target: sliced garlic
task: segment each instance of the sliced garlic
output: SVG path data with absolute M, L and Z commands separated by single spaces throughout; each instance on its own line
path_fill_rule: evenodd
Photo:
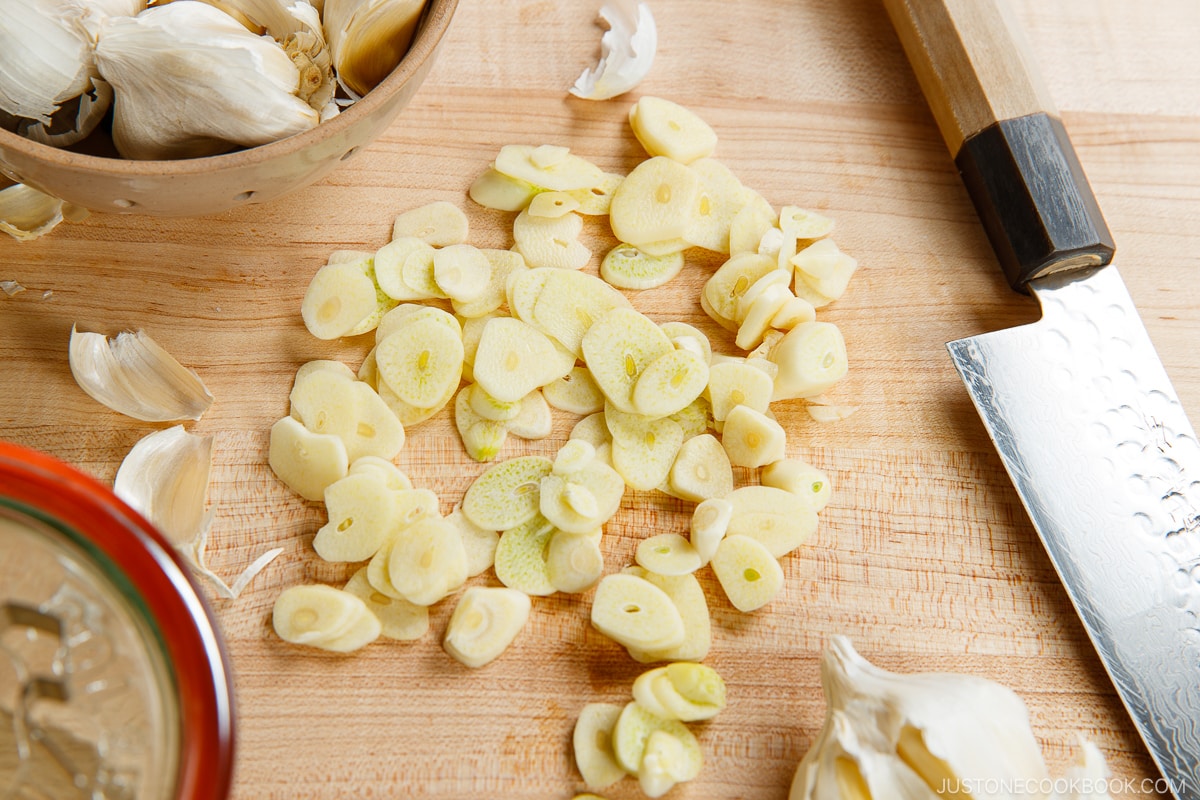
M 143 421 L 164 422 L 188 419 L 197 421 L 213 402 L 213 397 L 196 374 L 184 367 L 140 329 L 135 333 L 123 332 L 111 340 L 98 333 L 80 333 L 73 326 L 69 348 L 69 364 L 76 381 L 87 394 L 111 409 Z
M 150 434 L 140 440 L 122 461 L 114 481 L 114 493 L 153 524 L 179 552 L 195 571 L 211 581 L 220 595 L 227 598 L 236 598 L 255 576 L 282 552 L 282 548 L 271 549 L 254 560 L 230 585 L 206 565 L 205 550 L 213 513 L 205 507 L 211 468 L 212 437 L 188 433 L 180 424 Z
M 827 703 L 825 725 L 796 770 L 789 794 L 790 800 L 836 800 L 848 796 L 842 787 L 855 784 L 862 796 L 913 800 L 973 794 L 972 787 L 1021 785 L 1033 787 L 1052 784 L 1030 722 L 1028 711 L 1021 699 L 1004 685 L 976 676 L 951 673 L 897 674 L 876 667 L 859 655 L 844 636 L 833 636 L 821 659 L 821 675 Z M 1098 753 L 1084 745 L 1084 757 L 1091 774 L 1103 774 Z
M 648 73 L 653 63 L 657 45 L 657 31 L 653 16 L 647 4 L 633 0 L 610 0 L 600 8 L 599 17 L 609 28 L 601 37 L 601 56 L 596 66 L 584 70 L 570 90 L 571 94 L 584 99 L 603 100 L 618 96 L 634 88 Z
M 254 35 L 230 15 L 206 3 L 176 2 L 150 8 L 135 17 L 112 17 L 101 22 L 94 56 L 101 75 L 112 84 L 120 102 L 114 103 L 113 140 L 123 158 L 160 159 L 204 156 L 224 152 L 238 145 L 255 147 L 316 127 L 321 115 L 299 96 L 300 71 L 287 52 L 271 37 Z

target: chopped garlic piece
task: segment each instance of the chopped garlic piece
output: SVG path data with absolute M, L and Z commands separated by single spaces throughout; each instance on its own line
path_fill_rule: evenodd
M 184 367 L 140 329 L 135 333 L 123 332 L 111 340 L 98 333 L 79 333 L 73 326 L 69 348 L 69 364 L 76 381 L 87 394 L 111 409 L 143 421 L 164 422 L 188 419 L 198 420 L 213 402 L 213 397 L 196 374 Z
M 601 37 L 601 56 L 595 68 L 585 69 L 570 90 L 571 94 L 584 99 L 603 100 L 615 97 L 631 90 L 648 74 L 653 62 L 657 45 L 657 31 L 653 16 L 647 4 L 633 0 L 610 0 L 600 8 L 599 17 L 609 28 Z

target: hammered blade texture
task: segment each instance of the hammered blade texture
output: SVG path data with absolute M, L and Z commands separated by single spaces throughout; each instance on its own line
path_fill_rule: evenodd
M 1200 800 L 1200 446 L 1115 266 L 1052 276 L 1031 283 L 1042 305 L 1043 319 L 1033 324 L 949 343 L 949 350 L 1041 538 L 1103 662 L 1150 751 L 1179 800 Z

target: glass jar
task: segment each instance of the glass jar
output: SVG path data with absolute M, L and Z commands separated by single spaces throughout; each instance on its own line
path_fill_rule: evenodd
M 97 481 L 44 454 L 0 441 L 0 796 L 128 800 L 224 800 L 231 787 L 234 742 L 232 677 L 215 618 L 176 551 L 151 525 Z

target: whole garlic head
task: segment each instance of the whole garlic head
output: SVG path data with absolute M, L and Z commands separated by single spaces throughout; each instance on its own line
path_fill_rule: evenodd
M 109 18 L 101 24 L 95 55 L 100 74 L 115 87 L 113 140 L 122 157 L 138 159 L 162 159 L 197 157 L 222 153 L 234 147 L 265 144 L 310 129 L 319 122 L 319 113 L 298 96 L 301 72 L 274 38 L 256 35 L 218 8 L 193 0 L 182 0 L 150 8 L 135 17 Z
M 0 28 L 0 125 L 30 139 L 55 146 L 68 146 L 86 138 L 101 120 L 109 107 L 112 97 L 111 88 L 99 78 L 93 58 L 95 32 L 101 21 L 109 16 L 137 14 L 145 5 L 145 0 L 0 0 L 0 14 L 5 19 Z
M 821 661 L 821 676 L 828 707 L 825 725 L 795 773 L 788 800 L 843 800 L 850 798 L 901 800 L 932 800 L 964 791 L 976 800 L 1008 798 L 1058 798 L 1057 788 L 1072 783 L 1051 781 L 1023 702 L 1013 691 L 995 682 L 975 676 L 947 673 L 895 674 L 874 666 L 860 656 L 845 637 L 834 636 Z M 1084 745 L 1088 776 L 1103 777 L 1104 765 L 1094 746 Z

